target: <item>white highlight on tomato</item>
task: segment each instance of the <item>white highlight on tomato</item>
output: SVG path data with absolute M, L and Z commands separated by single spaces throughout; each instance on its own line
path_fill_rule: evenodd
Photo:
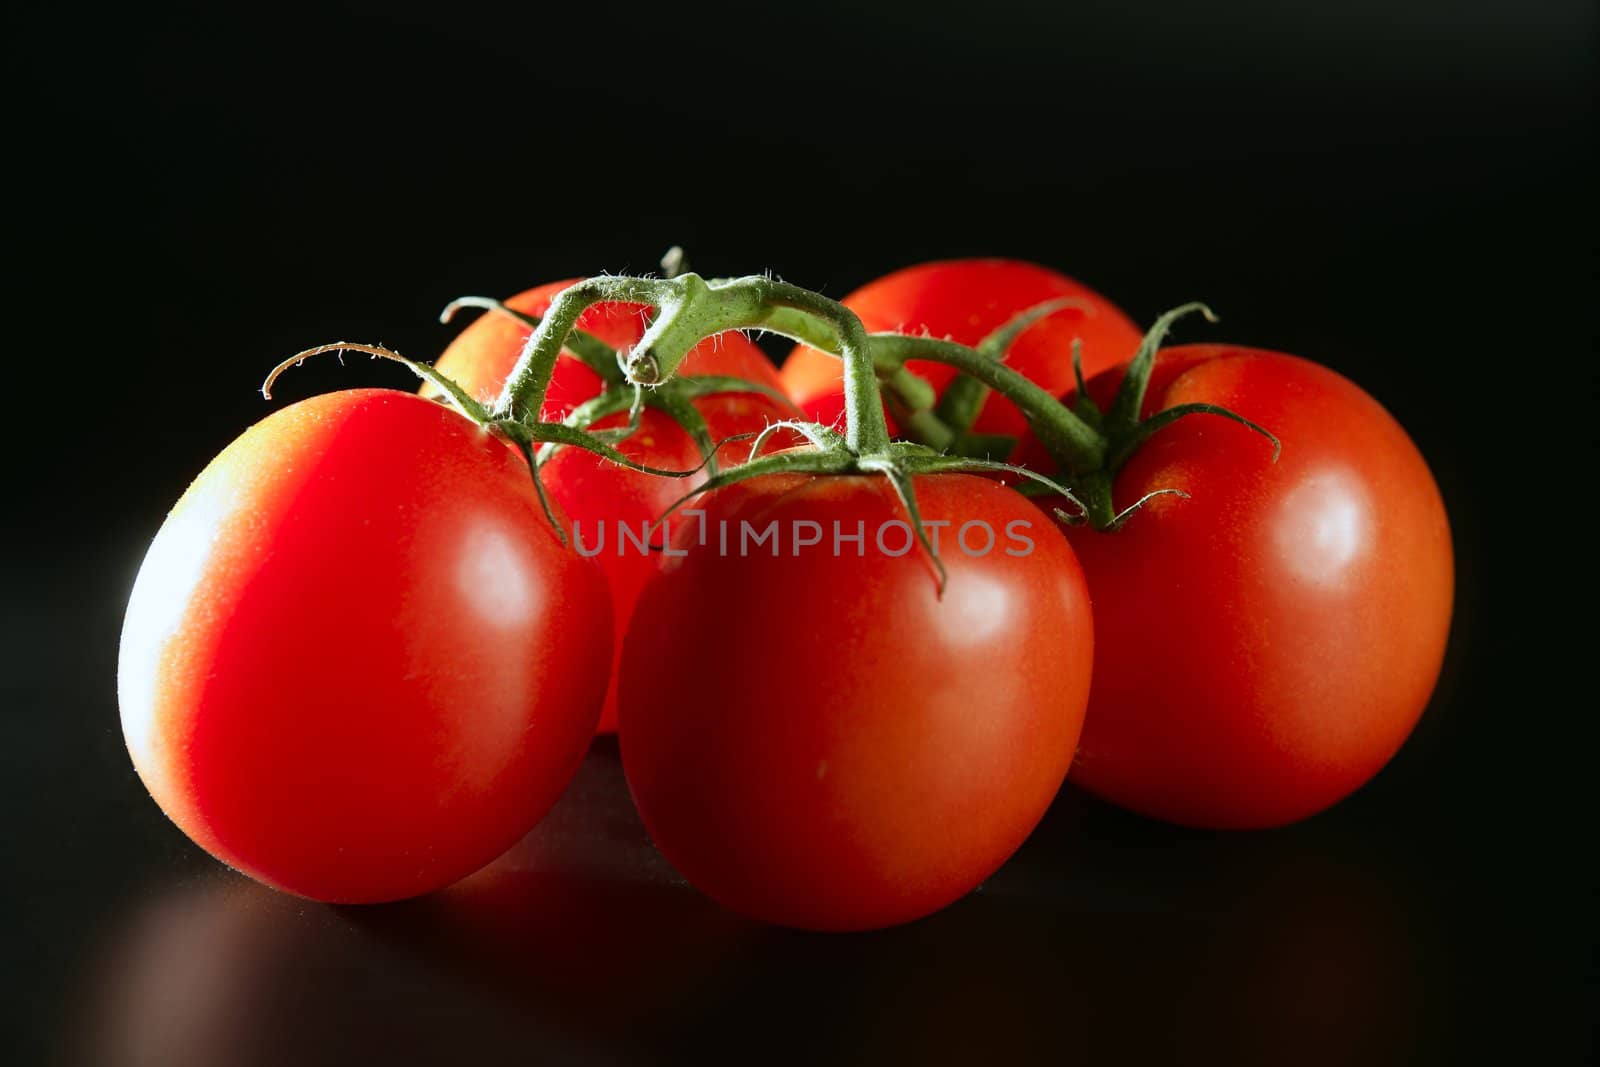
M 952 579 L 945 591 L 943 617 L 950 620 L 950 638 L 962 644 L 982 644 L 992 639 L 1008 620 L 1014 618 L 1017 608 L 1011 604 L 1008 587 L 978 571 L 960 574 L 959 580 Z
M 118 693 L 126 742 L 137 766 L 142 768 L 159 766 L 151 749 L 158 735 L 153 720 L 158 677 L 175 651 L 168 646 L 190 612 L 226 610 L 195 595 L 195 587 L 204 579 L 223 521 L 234 506 L 237 489 L 231 478 L 221 476 L 198 479 L 168 518 L 151 545 L 136 578 L 122 632 L 118 666 Z
M 481 520 L 468 531 L 457 566 L 457 580 L 467 602 L 471 604 L 485 624 L 508 629 L 525 626 L 543 607 L 541 592 L 532 579 L 534 564 L 527 557 L 526 548 L 497 524 Z
M 1334 469 L 1314 472 L 1283 498 L 1275 531 L 1283 557 L 1298 578 L 1329 589 L 1341 584 L 1370 541 L 1369 531 L 1373 518 L 1371 503 L 1359 480 L 1346 471 Z

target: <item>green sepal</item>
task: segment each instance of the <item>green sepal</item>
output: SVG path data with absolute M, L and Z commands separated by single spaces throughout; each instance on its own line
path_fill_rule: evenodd
M 969 375 L 962 374 L 957 376 L 947 387 L 935 410 L 941 420 L 954 432 L 957 442 L 970 429 L 984 405 L 990 391 L 988 386 Z M 1073 298 L 1058 298 L 1035 305 L 1019 313 L 981 339 L 975 349 L 992 360 L 1003 361 L 1012 344 L 1035 323 L 1059 311 L 1074 307 L 1087 310 L 1085 303 Z
M 1087 388 L 1082 365 L 1082 347 L 1080 339 L 1074 338 L 1072 345 L 1072 358 L 1075 386 L 1074 402 L 1071 408 L 1078 417 L 1098 431 L 1103 428 L 1103 416 L 1098 406 L 1091 397 Z
M 1281 453 L 1281 442 L 1274 434 L 1258 424 L 1222 406 L 1204 402 L 1195 402 L 1176 405 L 1158 412 L 1137 425 L 1127 436 L 1115 442 L 1107 461 L 1107 469 L 1114 473 L 1152 436 L 1183 418 L 1199 414 L 1207 414 L 1224 418 L 1242 425 L 1266 438 L 1273 445 L 1272 462 L 1276 463 Z
M 1177 320 L 1197 311 L 1209 322 L 1216 323 L 1219 319 L 1204 303 L 1189 302 L 1161 314 L 1144 336 L 1134 357 L 1130 362 L 1125 376 L 1105 420 L 1105 429 L 1115 439 L 1133 431 L 1138 424 L 1155 357 L 1172 326 Z

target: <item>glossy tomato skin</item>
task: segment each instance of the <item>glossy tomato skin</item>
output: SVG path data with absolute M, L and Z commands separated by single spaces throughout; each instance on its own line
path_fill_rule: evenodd
M 1119 508 L 1158 488 L 1178 488 L 1191 498 L 1155 498 L 1113 535 L 1069 530 L 1093 595 L 1098 639 L 1090 708 L 1071 780 L 1094 794 L 1146 815 L 1201 828 L 1262 828 L 1290 823 L 1327 808 L 1372 778 L 1404 743 L 1431 697 L 1443 657 L 1452 612 L 1453 556 L 1446 511 L 1428 467 L 1399 424 L 1371 397 L 1332 370 L 1293 356 L 1223 345 L 1192 345 L 1166 350 L 1159 357 L 1147 411 L 1198 401 L 1221 404 L 1268 428 L 1282 440 L 1282 457 L 1273 465 L 1270 444 L 1240 425 L 1207 415 L 1186 418 L 1152 438 L 1119 473 L 1113 490 Z M 1089 384 L 1091 394 L 1108 403 L 1121 369 Z
M 667 857 L 692 883 L 735 912 L 790 926 L 823 930 L 867 929 L 906 922 L 950 904 L 994 872 L 1028 835 L 1057 791 L 1070 763 L 1087 698 L 1093 639 L 1086 586 L 1064 537 L 1025 499 L 987 479 L 967 476 L 920 477 L 916 486 L 925 522 L 948 521 L 940 536 L 949 582 L 941 601 L 928 559 L 917 548 L 892 558 L 874 544 L 880 527 L 889 551 L 900 550 L 911 530 L 884 526 L 905 513 L 882 477 L 762 477 L 717 491 L 706 503 L 706 545 L 688 525 L 674 537 L 679 552 L 643 592 L 627 640 L 622 667 L 620 741 L 627 779 L 646 828 Z M 969 556 L 957 543 L 958 527 L 984 522 L 997 534 L 994 551 Z M 779 556 L 763 545 L 741 555 L 741 522 L 758 531 L 777 521 Z M 824 543 L 795 554 L 790 533 L 796 521 L 817 523 Z M 865 529 L 863 556 L 848 542 L 832 555 L 834 523 L 844 533 Z M 1012 522 L 1034 544 L 1030 552 L 1007 534 Z M 985 543 L 974 527 L 967 543 L 976 552 Z M 730 533 L 727 552 L 719 545 L 723 521 Z
M 991 258 L 937 261 L 902 269 L 872 282 L 844 298 L 843 303 L 857 313 L 868 330 L 922 333 L 974 346 L 1018 314 L 1047 301 L 1064 297 L 1081 301 L 1088 309 L 1066 308 L 1035 324 L 1015 341 L 1006 357 L 1008 365 L 1057 396 L 1074 387 L 1071 350 L 1074 338 L 1081 339 L 1084 371 L 1088 376 L 1132 358 L 1142 333 L 1112 302 L 1075 280 L 1036 264 L 1014 260 Z M 782 366 L 781 377 L 790 396 L 808 417 L 828 425 L 841 421 L 843 412 L 843 372 L 839 359 L 802 346 L 795 349 Z M 1008 399 L 991 393 L 973 427 L 974 431 L 1021 436 L 1027 424 L 1021 413 Z M 952 367 L 914 360 L 907 366 L 942 391 L 955 375 Z
M 640 589 L 659 566 L 659 558 L 622 539 L 622 527 L 638 534 L 682 496 L 707 479 L 704 469 L 687 479 L 664 478 L 632 471 L 570 447 L 557 452 L 543 469 L 542 478 L 550 497 L 562 504 L 584 543 L 604 569 L 612 591 L 617 657 Z M 503 315 L 488 314 L 473 322 L 447 349 L 435 366 L 483 402 L 493 403 L 520 353 L 530 331 Z M 763 352 L 740 333 L 729 332 L 702 341 L 686 358 L 678 373 L 733 376 L 781 392 L 777 374 Z M 668 415 L 649 409 L 642 412 L 639 431 L 617 446 L 631 460 L 666 470 L 695 470 L 704 460 L 692 438 Z M 770 423 L 799 417 L 795 409 L 760 393 L 729 393 L 695 399 L 714 441 L 759 432 Z M 578 359 L 563 354 L 558 360 L 543 410 L 544 419 L 556 421 L 601 391 L 602 380 Z M 585 311 L 577 326 L 618 349 L 634 344 L 643 335 L 647 309 L 633 304 L 602 304 Z M 527 314 L 543 316 L 552 298 L 573 282 L 565 281 L 527 290 L 504 303 Z M 598 730 L 613 733 L 617 725 L 615 684 L 608 691 Z M 749 443 L 731 442 L 717 454 L 723 466 L 735 465 L 749 456 Z M 597 430 L 627 424 L 623 415 L 596 422 Z M 768 449 L 795 443 L 788 435 L 774 435 Z
M 133 590 L 122 636 L 118 685 L 125 739 L 136 768 L 157 803 L 193 840 L 225 863 L 279 889 L 322 901 L 356 903 L 400 899 L 443 887 L 487 864 L 521 837 L 556 800 L 585 752 L 605 692 L 611 637 L 608 593 L 599 567 L 561 545 L 540 509 L 526 464 L 513 449 L 444 406 L 404 392 L 352 390 L 315 397 L 272 414 L 221 452 L 183 495 L 152 544 Z

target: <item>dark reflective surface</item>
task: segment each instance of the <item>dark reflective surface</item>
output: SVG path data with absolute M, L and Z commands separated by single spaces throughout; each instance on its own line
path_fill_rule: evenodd
M 1447 1063 L 1517 1041 L 1511 1014 L 1528 992 L 1505 980 L 1509 957 L 1483 920 L 1495 902 L 1444 873 L 1439 842 L 1363 822 L 1376 813 L 1363 795 L 1342 813 L 1272 834 L 1213 835 L 1174 830 L 1129 817 L 1068 791 L 1020 854 L 976 894 L 922 923 L 868 935 L 814 935 L 762 926 L 723 912 L 678 879 L 649 844 L 631 809 L 614 742 L 600 741 L 557 811 L 513 851 L 475 877 L 430 898 L 375 908 L 331 908 L 280 895 L 188 854 L 104 908 L 92 929 L 73 929 L 60 912 L 47 951 L 64 955 L 62 1011 L 34 1033 L 49 1059 L 102 1066 L 466 1061 L 511 1053 L 534 1062 L 690 1062 L 721 1054 L 800 1062 L 920 1063 L 1122 1061 L 1185 1062 L 1195 1055 L 1244 1063 Z
M 434 897 L 374 908 L 333 908 L 282 896 L 223 869 L 187 842 L 145 795 L 123 752 L 111 683 L 119 598 L 131 564 L 111 553 L 86 557 L 52 584 L 20 577 L 5 620 L 22 670 L 6 676 L 7 888 L 10 894 L 6 1009 L 17 1062 L 128 1065 L 469 1062 L 488 1057 L 560 1063 L 693 1063 L 724 1054 L 740 1061 L 961 1063 L 1104 1062 L 1362 1063 L 1566 1062 L 1589 1036 L 1592 925 L 1582 905 L 1581 857 L 1592 844 L 1562 796 L 1576 781 L 1556 774 L 1556 759 L 1486 762 L 1500 736 L 1482 728 L 1521 683 L 1453 652 L 1436 703 L 1397 760 L 1367 788 L 1326 814 L 1282 831 L 1208 834 L 1150 823 L 1066 789 L 1031 839 L 980 891 L 921 923 L 865 935 L 816 935 L 767 927 L 724 912 L 682 882 L 649 843 L 631 807 L 614 740 L 597 741 L 573 785 L 543 825 L 489 869 Z M 78 613 L 39 610 L 53 596 L 89 607 Z

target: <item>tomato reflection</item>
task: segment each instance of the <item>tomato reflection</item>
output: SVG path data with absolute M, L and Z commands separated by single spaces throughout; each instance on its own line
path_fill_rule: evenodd
M 447 891 L 408 904 L 334 909 L 281 895 L 225 872 L 144 899 L 99 958 L 70 1059 L 106 1067 L 347 1062 L 469 1062 L 478 1057 L 656 1063 L 668 1058 L 940 1063 L 1224 1060 L 1237 1063 L 1387 1062 L 1435 1053 L 1452 990 L 1431 903 L 1403 863 L 1319 822 L 1275 835 L 1208 835 L 1160 826 L 1066 795 L 1015 861 L 978 893 L 920 923 L 867 935 L 814 935 L 761 926 L 723 912 L 677 879 L 647 844 L 628 806 L 613 752 L 591 765 L 546 824 L 495 864 Z

